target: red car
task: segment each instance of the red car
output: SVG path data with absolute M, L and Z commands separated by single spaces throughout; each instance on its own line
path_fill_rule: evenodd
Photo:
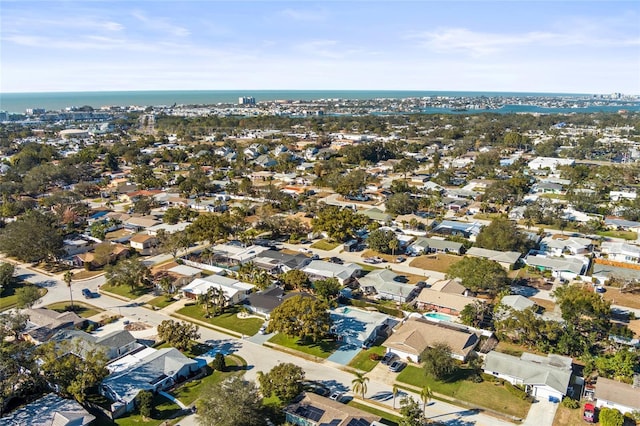
M 595 407 L 594 405 L 590 403 L 586 403 L 583 412 L 583 420 L 587 422 L 588 423 L 595 423 Z

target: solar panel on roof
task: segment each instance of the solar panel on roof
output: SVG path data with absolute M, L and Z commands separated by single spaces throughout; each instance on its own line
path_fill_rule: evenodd
M 325 411 L 316 407 L 312 406 L 307 406 L 307 413 L 306 418 L 307 418 L 312 421 L 317 422 L 321 419 L 325 412 Z
M 371 424 L 369 421 L 361 418 L 352 418 L 347 424 L 346 426 L 370 426 Z

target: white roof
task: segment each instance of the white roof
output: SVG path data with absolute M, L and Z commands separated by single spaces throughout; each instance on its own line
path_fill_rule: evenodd
M 348 263 L 341 265 L 320 260 L 316 260 L 309 262 L 311 263 L 302 270 L 309 274 L 330 278 L 334 277 L 345 280 L 353 276 L 356 271 L 363 270 L 359 266 L 353 263 Z
M 603 253 L 610 253 L 625 254 L 633 256 L 640 256 L 640 246 L 638 246 L 626 243 L 616 242 L 603 242 L 601 245 L 601 249 Z
M 153 348 L 147 347 L 142 350 L 132 354 L 122 357 L 107 365 L 107 369 L 108 369 L 110 373 L 116 373 L 124 371 L 129 369 L 140 362 L 148 356 L 153 354 L 158 351 Z
M 216 252 L 223 253 L 227 257 L 234 260 L 241 262 L 247 261 L 253 259 L 259 254 L 270 249 L 267 247 L 254 245 L 247 247 L 243 247 L 227 244 L 220 244 L 213 247 L 213 251 Z
M 187 285 L 182 287 L 182 291 L 198 295 L 207 293 L 210 288 L 217 288 L 222 290 L 227 298 L 231 299 L 239 292 L 245 292 L 254 288 L 254 285 L 242 282 L 232 278 L 225 277 L 218 275 L 214 275 L 204 278 L 197 278 Z
M 198 268 L 193 267 L 186 265 L 178 265 L 167 270 L 171 272 L 181 275 L 188 276 L 193 276 L 198 274 L 202 272 L 202 270 Z

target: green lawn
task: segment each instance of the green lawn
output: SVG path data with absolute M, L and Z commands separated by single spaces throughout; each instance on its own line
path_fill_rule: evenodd
M 189 357 L 194 358 L 206 353 L 213 348 L 209 345 L 192 340 L 190 346 L 188 350 L 182 351 L 183 354 Z M 169 348 L 173 347 L 167 342 L 163 342 L 158 345 L 154 345 L 154 348 L 158 349 Z
M 0 311 L 2 311 L 15 307 L 17 303 L 17 299 L 16 290 L 23 287 L 31 284 L 21 281 L 17 282 L 13 281 L 7 288 L 3 290 L 2 295 L 0 298 Z M 47 290 L 43 288 L 40 288 L 41 297 L 47 293 Z
M 152 418 L 150 419 L 144 420 L 137 410 L 127 416 L 116 419 L 115 423 L 120 426 L 142 425 L 151 426 L 157 426 L 167 420 L 175 417 L 179 415 L 181 411 L 179 406 L 165 398 L 159 395 L 155 395 L 153 400 L 154 408 L 152 412 Z
M 104 312 L 104 310 L 95 306 L 87 304 L 83 302 L 74 300 L 74 312 L 81 317 L 88 318 L 97 314 Z M 46 307 L 57 312 L 63 312 L 71 310 L 71 301 L 64 301 L 47 305 Z
M 353 398 L 347 405 L 361 410 L 368 413 L 378 416 L 382 418 L 382 423 L 391 426 L 397 425 L 402 419 L 402 417 L 392 414 L 382 410 L 377 409 L 368 405 L 362 404 L 358 402 Z
M 317 343 L 300 343 L 298 338 L 288 336 L 283 333 L 278 333 L 270 339 L 269 342 L 278 345 L 292 349 L 317 357 L 326 359 L 335 351 L 338 345 L 335 341 L 321 341 Z
M 242 319 L 237 317 L 237 308 L 230 308 L 223 314 L 210 318 L 204 318 L 204 308 L 196 304 L 188 305 L 177 311 L 177 313 L 214 325 L 221 328 L 226 329 L 249 336 L 256 334 L 264 322 L 262 319 L 256 318 L 248 318 Z
M 151 287 L 144 287 L 140 286 L 133 289 L 129 286 L 123 285 L 112 285 L 107 283 L 102 285 L 101 288 L 102 290 L 130 299 L 136 299 L 139 297 L 152 291 Z
M 370 357 L 373 353 L 383 356 L 386 351 L 386 348 L 379 346 L 374 346 L 368 349 L 360 351 L 352 360 L 348 365 L 349 366 L 359 370 L 370 371 L 380 362 L 371 360 Z
M 203 390 L 208 388 L 220 382 L 229 376 L 241 374 L 246 363 L 243 359 L 234 355 L 225 357 L 227 368 L 225 372 L 214 371 L 207 365 L 207 371 L 208 375 L 201 379 L 191 381 L 181 386 L 176 390 L 171 394 L 184 404 L 188 406 L 195 402 L 200 396 Z
M 598 235 L 605 237 L 620 238 L 627 240 L 636 240 L 637 238 L 637 233 L 629 231 L 615 231 L 612 230 L 608 231 L 598 231 L 597 234 Z
M 323 239 L 318 241 L 314 243 L 309 247 L 314 248 L 321 250 L 329 251 L 334 249 L 340 245 L 339 243 L 335 242 L 330 242 L 326 240 Z
M 465 374 L 463 369 L 457 376 L 448 381 L 437 381 L 431 377 L 424 374 L 424 369 L 414 366 L 407 366 L 398 376 L 398 381 L 422 388 L 425 386 L 429 386 L 433 392 L 449 396 L 482 407 L 492 409 L 499 412 L 522 418 L 526 417 L 528 411 L 530 407 L 530 403 L 519 398 L 512 394 L 503 386 L 499 384 L 490 382 L 474 383 L 463 379 Z
M 164 295 L 153 298 L 146 303 L 159 309 L 161 309 L 175 302 L 176 300 L 172 298 L 166 298 L 168 297 Z

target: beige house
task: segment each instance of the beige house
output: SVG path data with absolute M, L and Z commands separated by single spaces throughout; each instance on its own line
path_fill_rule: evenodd
M 602 377 L 598 377 L 595 389 L 596 406 L 600 408 L 604 407 L 617 409 L 622 413 L 630 413 L 634 411 L 640 411 L 640 389 L 631 385 Z
M 458 316 L 465 306 L 478 300 L 470 291 L 460 284 L 458 280 L 453 279 L 451 280 L 442 280 L 435 283 L 429 288 L 423 288 L 415 299 L 416 307 L 421 310 L 432 310 Z
M 381 346 L 387 348 L 387 352 L 391 352 L 403 359 L 408 359 L 414 362 L 420 362 L 420 357 L 424 350 L 438 343 L 446 343 L 451 349 L 451 357 L 461 361 L 465 361 L 469 355 L 475 348 L 479 342 L 479 336 L 474 333 L 458 329 L 454 329 L 417 318 L 410 318 L 397 328 L 393 333 Z

